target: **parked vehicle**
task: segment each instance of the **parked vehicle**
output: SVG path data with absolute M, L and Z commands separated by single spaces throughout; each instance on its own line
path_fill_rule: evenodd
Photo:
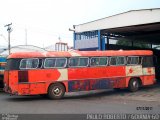
M 118 88 L 127 88 L 134 93 L 136 91 L 142 86 L 155 84 L 155 68 L 153 64 L 153 55 L 152 51 L 148 50 L 129 50 L 125 51 L 121 50 L 117 51 L 111 51 L 81 51 L 59 52 L 34 52 L 14 53 L 9 55 L 4 75 L 4 88 L 5 92 L 12 94 L 19 95 L 42 95 L 46 94 L 52 99 L 59 99 L 63 97 L 66 92 L 85 91 L 101 89 Z
M 6 57 L 0 57 L 0 88 L 3 88 L 3 84 L 4 72 L 5 67 L 6 63 Z

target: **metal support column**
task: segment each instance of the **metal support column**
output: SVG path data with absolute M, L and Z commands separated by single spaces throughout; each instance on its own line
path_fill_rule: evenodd
M 106 50 L 105 39 L 105 37 L 102 37 L 102 49 L 103 51 Z
M 99 29 L 98 32 L 98 50 L 101 50 L 101 34 Z
M 133 41 L 131 41 L 132 46 L 133 48 Z
M 107 45 L 106 49 L 109 50 L 109 36 L 107 34 L 107 44 L 106 47 Z
M 75 50 L 75 46 L 76 34 L 77 33 L 73 32 L 73 47 Z

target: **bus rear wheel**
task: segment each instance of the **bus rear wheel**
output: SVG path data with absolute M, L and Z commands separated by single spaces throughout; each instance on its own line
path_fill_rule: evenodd
M 65 92 L 65 90 L 64 86 L 60 83 L 56 83 L 51 85 L 50 84 L 48 91 L 48 97 L 51 99 L 60 99 L 64 96 Z
M 132 78 L 129 83 L 128 89 L 132 92 L 134 92 L 138 90 L 140 86 L 139 82 L 137 78 Z

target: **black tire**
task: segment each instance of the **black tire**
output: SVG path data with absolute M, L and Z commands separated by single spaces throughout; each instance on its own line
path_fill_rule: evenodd
M 48 91 L 48 97 L 51 99 L 60 99 L 64 96 L 65 92 L 65 87 L 60 83 L 55 83 L 51 85 L 50 84 Z
M 48 97 L 47 94 L 40 94 L 40 96 L 45 98 Z
M 140 84 L 137 78 L 132 78 L 129 82 L 129 86 L 128 87 L 129 91 L 134 92 L 138 90 L 140 86 Z
M 118 88 L 114 88 L 114 91 L 120 91 L 122 89 Z
M 4 79 L 4 77 L 0 75 L 0 88 L 3 88 L 4 86 L 3 77 Z

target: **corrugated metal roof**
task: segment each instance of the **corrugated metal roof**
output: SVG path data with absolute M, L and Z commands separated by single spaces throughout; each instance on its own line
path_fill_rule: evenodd
M 77 25 L 73 26 L 75 27 L 75 31 L 76 33 L 81 32 L 97 30 L 109 29 L 114 28 L 118 28 L 128 26 L 137 25 L 150 24 L 155 23 L 159 23 L 160 21 L 160 8 L 154 8 L 152 9 L 145 9 L 137 10 L 133 10 L 118 14 L 107 17 L 93 21 L 82 24 Z

